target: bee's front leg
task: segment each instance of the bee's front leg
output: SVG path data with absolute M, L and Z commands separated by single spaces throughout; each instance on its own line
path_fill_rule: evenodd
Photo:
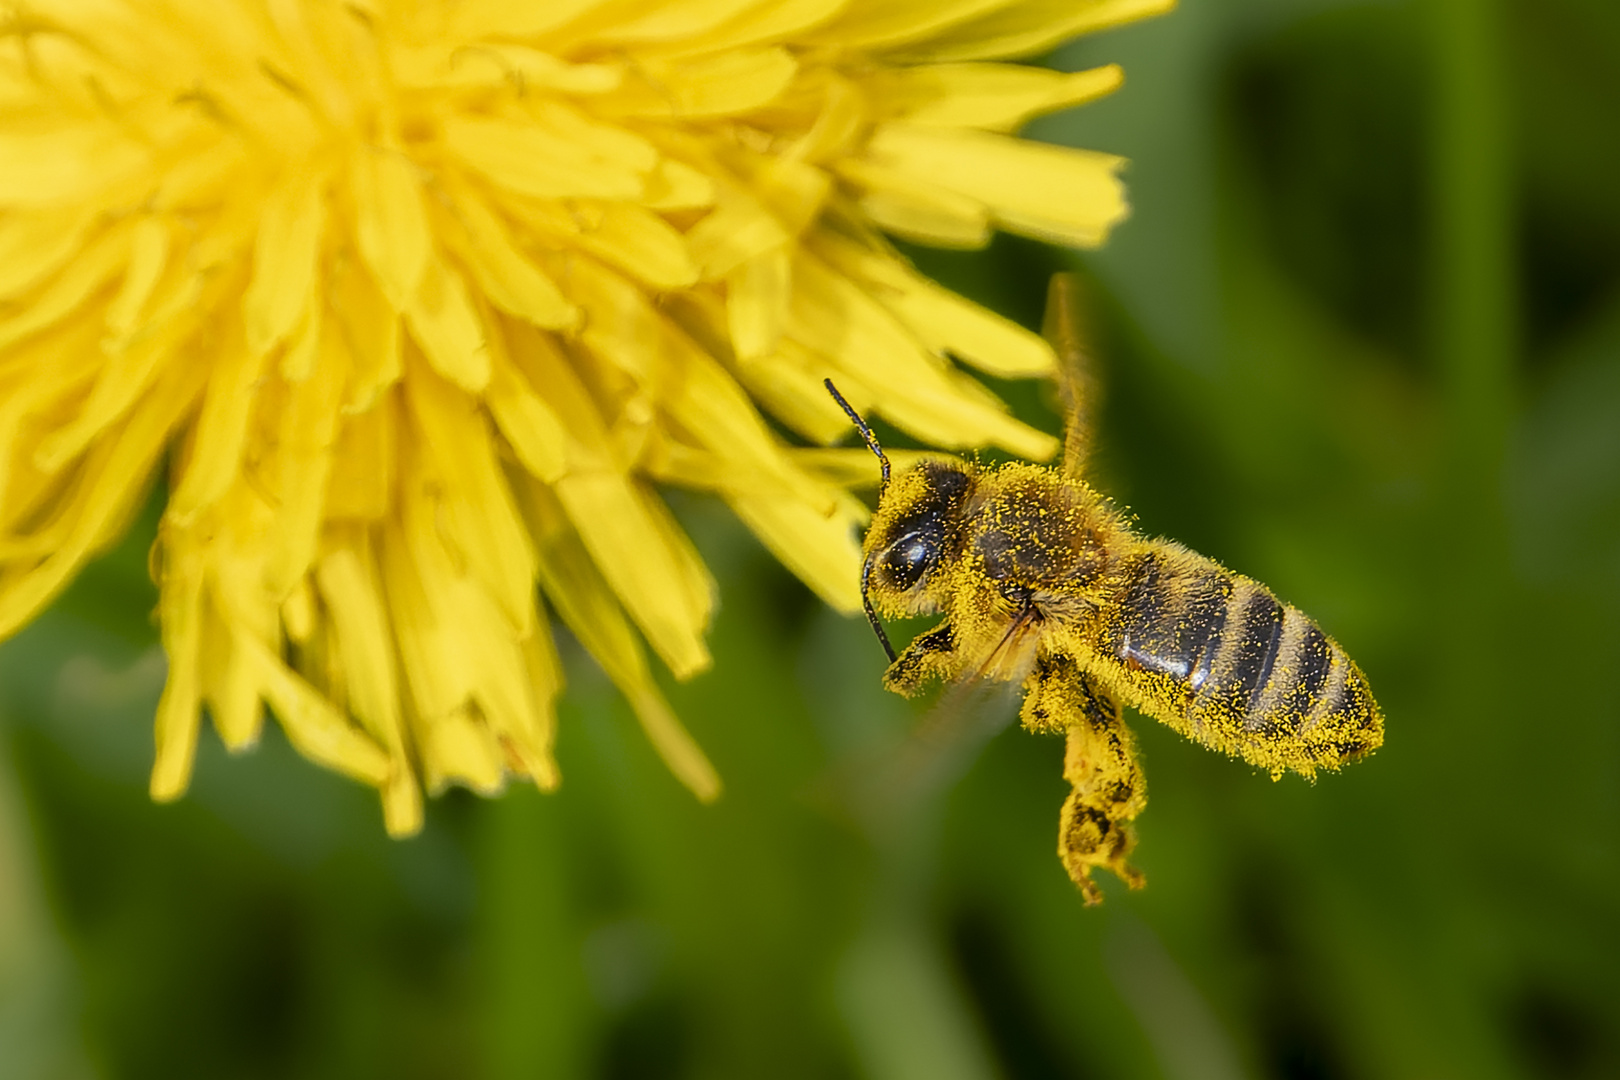
M 1059 856 L 1089 906 L 1102 901 L 1101 891 L 1090 875 L 1093 868 L 1107 868 L 1134 889 L 1145 883 L 1142 874 L 1125 861 L 1136 840 L 1130 823 L 1146 805 L 1145 779 L 1135 756 L 1134 738 L 1122 721 L 1120 704 L 1091 680 L 1066 656 L 1042 656 L 1030 677 L 1020 720 L 1033 730 L 1064 730 L 1067 738 L 1063 774 L 1073 787 L 1060 812 Z
M 908 697 L 914 696 L 931 677 L 949 677 L 952 673 L 952 658 L 956 645 L 954 632 L 950 623 L 946 622 L 933 629 L 916 637 L 901 653 L 884 675 L 884 685 L 890 690 Z

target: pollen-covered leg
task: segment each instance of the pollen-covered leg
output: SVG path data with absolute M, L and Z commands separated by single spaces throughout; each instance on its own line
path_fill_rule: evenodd
M 1106 868 L 1135 889 L 1144 883 L 1142 875 L 1125 861 L 1136 840 L 1129 823 L 1146 805 L 1145 780 L 1135 755 L 1134 738 L 1122 721 L 1119 703 L 1097 687 L 1069 659 L 1046 657 L 1036 665 L 1021 716 L 1024 726 L 1039 730 L 1066 729 L 1064 776 L 1074 787 L 1061 809 L 1058 855 L 1089 906 L 1102 902 L 1102 893 L 1090 875 L 1094 868 Z
M 1025 694 L 1019 717 L 1021 725 L 1030 732 L 1040 734 L 1064 734 L 1076 721 L 1077 714 L 1074 699 L 1074 687 L 1079 676 L 1072 660 L 1060 655 L 1043 654 L 1038 654 L 1033 668 L 1024 683 Z
M 952 673 L 951 657 L 956 645 L 953 629 L 948 622 L 915 638 L 901 653 L 885 674 L 884 685 L 890 690 L 908 697 L 914 696 L 931 677 L 949 677 Z

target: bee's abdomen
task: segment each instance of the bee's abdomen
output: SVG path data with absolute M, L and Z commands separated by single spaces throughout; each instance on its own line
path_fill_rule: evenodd
M 1382 740 L 1382 720 L 1361 673 L 1338 645 L 1298 609 L 1282 603 L 1262 584 L 1230 572 L 1202 557 L 1169 545 L 1132 556 L 1122 568 L 1120 600 L 1104 619 L 1103 651 L 1124 665 L 1126 679 L 1142 693 L 1142 709 L 1208 743 L 1273 769 L 1291 768 L 1308 774 L 1318 767 L 1333 767 L 1373 750 Z

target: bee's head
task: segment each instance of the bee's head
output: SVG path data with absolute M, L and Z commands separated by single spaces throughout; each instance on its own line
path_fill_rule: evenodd
M 921 596 L 935 568 L 953 556 L 958 545 L 957 534 L 966 503 L 974 484 L 968 464 L 928 459 L 885 486 L 865 542 L 867 587 L 879 596 L 885 609 L 913 610 L 923 603 Z
M 933 571 L 954 547 L 958 524 L 973 483 L 969 465 L 926 460 L 891 483 L 890 463 L 869 426 L 827 379 L 824 385 L 851 420 L 881 464 L 880 501 L 864 545 L 861 592 L 866 615 L 892 663 L 897 657 L 873 605 L 874 592 L 887 610 L 908 611 L 925 606 L 920 598 Z

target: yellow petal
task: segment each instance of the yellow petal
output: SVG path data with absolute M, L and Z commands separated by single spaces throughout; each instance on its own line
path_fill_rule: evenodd
M 712 803 L 719 798 L 723 791 L 720 777 L 699 746 L 682 724 L 649 677 L 639 681 L 621 686 L 649 741 L 671 771 L 701 802 Z
M 713 204 L 715 196 L 715 184 L 708 176 L 687 164 L 670 158 L 662 158 L 646 179 L 646 191 L 641 200 L 642 204 L 651 209 L 664 211 L 702 208 Z
M 443 131 L 446 147 L 462 161 L 498 185 L 514 193 L 544 199 L 571 198 L 637 199 L 646 191 L 642 172 L 592 154 L 576 143 L 530 123 L 520 123 L 503 119 L 452 115 L 444 120 Z
M 531 665 L 520 645 L 503 638 L 489 642 L 479 651 L 480 683 L 477 699 L 487 726 L 503 754 L 505 768 L 543 784 L 555 778 L 558 769 L 550 752 L 554 728 L 549 699 L 542 704 L 530 679 Z
M 486 793 L 498 791 L 502 782 L 501 753 L 493 735 L 483 723 L 474 698 L 479 652 L 489 637 L 475 622 L 478 613 L 467 609 L 468 593 L 431 528 L 431 509 L 415 501 L 421 492 L 406 500 L 406 520 L 393 522 L 385 529 L 381 552 L 382 575 L 409 695 L 412 727 L 429 790 L 440 791 L 447 783 L 460 782 Z M 422 519 L 422 510 L 428 510 L 427 529 Z
M 630 701 L 649 739 L 672 772 L 703 801 L 713 801 L 721 792 L 717 773 L 665 702 L 650 677 L 641 649 L 613 594 L 554 496 L 540 483 L 524 484 L 525 508 L 534 529 L 539 551 L 540 582 L 560 617 Z
M 12 533 L 32 512 L 32 501 L 27 492 L 37 484 L 48 483 L 61 463 L 53 462 L 49 468 L 43 468 L 34 449 L 42 439 L 42 430 L 49 431 L 49 419 L 64 414 L 72 401 L 82 400 L 85 385 L 90 381 L 97 352 L 98 328 L 88 322 L 69 325 L 11 351 L 10 356 L 17 366 L 12 374 L 56 368 L 58 379 L 7 380 L 0 389 L 0 534 Z
M 402 654 L 418 706 L 425 770 L 431 784 L 459 780 L 486 791 L 499 787 L 504 761 L 534 776 L 550 774 L 546 711 L 527 680 L 530 663 L 520 645 L 521 638 L 478 580 L 459 571 L 437 528 L 433 480 L 423 477 L 427 482 L 406 495 L 401 536 L 405 550 L 390 575 L 390 588 L 404 588 L 405 600 L 397 610 Z
M 426 779 L 430 792 L 439 793 L 452 783 L 458 783 L 486 796 L 497 794 L 502 789 L 504 776 L 502 755 L 494 736 L 475 714 L 471 705 L 462 706 L 424 726 L 419 736 Z
M 818 448 L 798 449 L 792 452 L 794 461 L 808 472 L 840 487 L 877 488 L 881 479 L 880 464 L 868 448 Z M 904 473 L 925 460 L 938 459 L 954 460 L 945 455 L 927 451 L 896 449 L 886 449 L 885 455 L 889 458 L 894 475 Z
M 944 189 L 926 179 L 920 179 L 907 172 L 865 159 L 848 159 L 837 163 L 836 172 L 863 191 L 858 203 L 864 215 L 885 232 L 931 246 L 972 250 L 984 247 L 992 236 L 991 212 L 980 200 Z
M 403 84 L 422 89 L 441 90 L 512 85 L 525 91 L 550 90 L 582 95 L 599 94 L 619 87 L 624 73 L 620 66 L 607 63 L 571 63 L 553 54 L 522 45 L 483 41 L 475 48 L 458 49 L 447 54 L 442 47 L 397 48 L 393 51 L 394 77 Z
M 575 202 L 568 206 L 566 212 L 554 206 L 533 204 L 523 208 L 524 218 L 535 228 L 590 253 L 657 290 L 674 290 L 694 283 L 698 274 L 685 237 L 656 214 L 636 205 L 621 203 Z
M 404 309 L 406 322 L 421 351 L 437 372 L 465 390 L 476 393 L 487 385 L 490 374 L 490 362 L 484 328 L 461 276 L 440 260 L 432 259 L 428 264 L 414 295 Z
M 254 388 L 264 364 L 264 356 L 250 353 L 241 339 L 233 333 L 222 345 L 213 362 L 202 409 L 190 447 L 180 471 L 180 480 L 170 499 L 167 514 L 181 524 L 193 517 L 201 508 L 220 499 L 237 475 L 248 434 L 248 420 L 258 396 Z
M 639 80 L 629 80 L 618 89 L 600 98 L 600 108 L 609 113 L 628 116 L 696 118 L 731 115 L 763 107 L 773 101 L 788 87 L 799 67 L 786 48 L 764 48 L 729 50 L 700 58 L 666 63 L 648 62 Z
M 656 385 L 667 380 L 664 343 L 666 335 L 662 318 L 649 302 L 643 291 L 610 269 L 590 258 L 570 258 L 568 275 L 571 295 L 593 315 L 582 328 L 580 338 L 601 361 L 622 370 L 643 385 Z M 542 335 L 524 335 L 525 340 L 544 341 Z
M 865 0 L 850 5 L 835 19 L 807 35 L 808 41 L 833 47 L 872 50 L 891 49 L 936 37 L 945 29 L 1007 5 L 1010 0 L 935 0 L 929 3 L 917 3 L 912 0 Z
M 599 28 L 592 26 L 582 31 L 582 36 L 595 43 L 623 45 L 665 40 L 680 40 L 705 31 L 759 4 L 759 0 L 665 0 L 661 3 L 647 5 L 635 16 L 627 18 L 610 10 Z
M 1062 244 L 1096 247 L 1126 214 L 1123 188 L 1116 175 L 1123 162 L 1117 156 L 1029 142 L 991 133 L 949 130 L 888 123 L 876 129 L 866 151 L 870 162 L 891 168 L 916 182 L 982 202 L 1005 229 Z
M 0 206 L 47 206 L 89 202 L 108 189 L 140 189 L 140 180 L 151 164 L 147 150 L 108 123 L 93 122 L 69 126 L 41 126 L 31 130 L 16 128 L 0 133 L 0 160 L 6 163 L 0 174 Z
M 330 618 L 335 625 L 350 701 L 357 716 L 377 741 L 395 753 L 403 751 L 404 735 L 393 657 L 389 646 L 392 636 L 373 568 L 353 546 L 339 546 L 322 556 L 315 575 Z M 350 545 L 364 541 L 350 533 Z
M 152 473 L 180 416 L 190 407 L 198 391 L 197 373 L 182 368 L 169 374 L 148 396 L 143 408 L 132 414 L 119 431 L 105 433 L 81 467 L 69 500 L 58 512 L 65 529 L 61 540 L 38 566 L 6 582 L 0 590 L 0 637 L 9 636 L 39 611 L 60 591 L 89 557 L 99 552 L 125 528 L 141 500 L 145 482 Z
M 530 121 L 571 146 L 570 154 L 584 159 L 612 163 L 643 177 L 657 167 L 661 154 L 654 142 L 628 127 L 596 118 L 593 114 L 600 109 L 600 102 L 594 102 L 591 113 L 566 105 L 563 99 L 554 96 L 543 98 L 531 98 L 527 106 L 527 116 Z
M 678 289 L 696 283 L 698 271 L 683 235 L 658 216 L 637 206 L 626 204 L 606 204 L 594 226 L 577 233 L 580 246 L 637 278 L 651 289 L 662 291 Z
M 204 663 L 204 693 L 215 728 L 227 750 L 233 753 L 241 753 L 256 745 L 261 732 L 263 717 L 260 674 L 257 664 L 237 646 L 236 639 L 229 624 L 216 617 L 205 619 L 205 631 L 208 639 L 203 648 L 205 658 L 213 651 L 212 663 Z
M 913 272 L 895 253 L 878 251 L 830 232 L 817 237 L 812 247 L 836 269 L 863 286 L 931 350 L 955 356 L 1001 378 L 1029 378 L 1050 375 L 1056 359 L 1046 339 Z
M 339 264 L 332 269 L 328 289 L 341 340 L 353 362 L 353 377 L 346 404 L 347 412 L 361 413 L 371 409 L 384 389 L 398 380 L 402 373 L 402 340 L 400 319 L 371 277 L 354 264 Z
M 565 435 L 555 411 L 515 366 L 506 349 L 504 335 L 498 325 L 492 325 L 489 340 L 493 364 L 491 381 L 486 396 L 490 412 L 522 465 L 538 478 L 550 482 L 560 478 L 565 468 Z
M 541 727 L 537 733 L 538 743 L 528 763 L 528 771 L 541 790 L 552 791 L 559 786 L 561 778 L 553 753 L 557 722 L 554 701 L 563 689 L 563 673 L 548 625 L 524 641 L 524 647 L 529 683 L 541 705 Z
M 564 477 L 554 488 L 581 538 L 620 599 L 674 674 L 683 679 L 705 669 L 713 662 L 703 641 L 708 615 L 707 604 L 700 601 L 699 591 L 690 586 L 680 555 L 671 548 L 663 531 L 649 515 L 639 491 L 622 477 L 609 474 Z
M 273 487 L 275 522 L 266 540 L 265 585 L 273 597 L 283 595 L 303 579 L 315 561 L 323 517 L 327 507 L 327 490 L 342 402 L 342 392 L 348 372 L 348 357 L 328 335 L 321 361 L 302 382 L 287 384 L 276 414 L 278 422 L 274 444 L 258 450 L 258 474 Z
M 363 539 L 351 533 L 345 545 L 336 547 L 322 558 L 315 576 L 333 624 L 351 707 L 366 730 L 387 750 L 393 768 L 384 793 L 385 823 L 391 836 L 406 836 L 419 830 L 422 823 L 422 802 L 406 750 L 406 731 L 399 696 L 389 619 L 380 594 L 376 574 Z
M 828 165 L 847 155 L 866 137 L 870 122 L 870 113 L 866 97 L 849 78 L 833 71 L 821 70 L 809 81 L 807 88 L 819 99 L 815 104 L 814 120 L 809 129 L 792 143 L 785 156 L 808 163 Z
M 552 0 L 544 4 L 514 4 L 507 0 L 467 0 L 452 7 L 452 33 L 469 38 L 480 38 L 487 35 L 513 39 L 536 36 L 572 22 L 582 14 L 603 5 L 604 0 Z
M 97 216 L 93 208 L 78 204 L 10 212 L 0 217 L 0 300 L 12 299 L 59 270 L 69 258 L 79 252 L 91 224 Z
M 422 466 L 437 474 L 433 487 L 442 489 L 436 498 L 433 526 L 440 537 L 456 546 L 468 570 L 481 581 L 500 605 L 516 638 L 531 632 L 533 617 L 534 554 L 497 460 L 484 417 L 475 400 L 421 372 L 407 380 L 407 401 L 420 443 Z
M 360 148 L 351 161 L 350 176 L 355 202 L 355 228 L 359 251 L 394 310 L 402 310 L 411 303 L 430 262 L 432 240 L 420 188 L 411 163 L 397 153 Z
M 1027 457 L 1049 457 L 1056 445 L 1052 438 L 1012 419 L 984 389 L 951 371 L 941 359 L 928 352 L 902 324 L 876 300 L 807 252 L 801 252 L 794 265 L 796 288 L 788 325 L 791 336 L 829 361 L 826 370 L 849 394 L 849 387 L 877 390 L 877 411 L 930 443 L 951 447 L 975 446 L 990 442 Z
M 830 508 L 830 494 L 788 465 L 782 443 L 763 421 L 745 392 L 719 364 L 695 349 L 684 350 L 682 366 L 684 377 L 666 405 L 669 414 L 695 442 L 735 463 L 731 472 L 740 481 L 747 477 L 773 484 L 783 495 Z
M 1076 36 L 1167 12 L 1175 6 L 1175 0 L 1022 0 L 972 20 L 963 22 L 928 40 L 916 42 L 900 52 L 900 57 L 916 61 L 962 61 L 1037 56 Z
M 384 786 L 382 794 L 385 827 L 390 837 L 397 839 L 407 838 L 420 832 L 424 820 L 422 794 L 413 771 L 405 759 L 395 757 L 393 771 Z
M 240 634 L 233 643 L 243 651 L 245 662 L 258 682 L 264 698 L 275 712 L 294 747 L 311 760 L 375 786 L 382 786 L 390 776 L 391 766 L 386 753 L 367 736 L 352 726 L 322 695 L 251 637 Z
M 736 367 L 737 377 L 750 394 L 775 417 L 806 438 L 819 443 L 832 442 L 844 436 L 850 426 L 847 417 L 825 392 L 823 381 L 827 376 L 828 364 L 824 359 L 791 339 L 783 338 L 771 353 L 739 362 Z M 819 388 L 824 402 L 815 396 L 814 391 Z
M 306 646 L 310 644 L 317 629 L 317 620 L 321 617 L 316 608 L 316 601 L 308 578 L 300 578 L 282 603 L 280 610 L 282 623 L 290 641 L 301 646 Z
M 743 360 L 765 356 L 776 348 L 781 338 L 791 294 L 791 262 L 785 247 L 779 247 L 747 259 L 727 277 L 727 311 L 729 335 L 736 355 Z
M 160 617 L 164 647 L 168 657 L 168 674 L 156 714 L 156 754 L 149 788 L 152 799 L 167 802 L 179 798 L 189 785 L 200 719 L 201 695 L 198 661 L 202 629 L 202 571 L 194 554 L 168 547 L 160 585 Z
M 8 318 L 0 318 L 0 349 L 8 348 L 29 336 L 53 325 L 78 309 L 127 263 L 134 229 L 127 227 L 105 233 L 64 267 L 60 274 L 50 282 L 16 314 Z
M 317 298 L 311 298 L 304 308 L 283 353 L 279 368 L 281 376 L 289 382 L 302 382 L 310 377 L 321 351 L 323 340 L 329 336 L 325 331 L 324 304 Z
M 797 237 L 811 229 L 819 219 L 832 190 L 832 180 L 823 169 L 792 157 L 773 157 L 738 153 L 725 155 L 726 163 L 746 180 L 746 187 L 751 196 L 759 200 L 788 234 Z
M 378 521 L 389 513 L 394 503 L 395 463 L 398 453 L 395 434 L 395 402 L 391 396 L 377 401 L 367 410 L 347 416 L 342 423 L 331 456 L 331 474 L 328 480 L 326 516 L 338 520 Z
M 256 160 L 239 138 L 227 138 L 198 149 L 194 154 L 168 164 L 156 183 L 150 202 L 154 210 L 165 212 L 184 212 L 191 207 L 218 205 L 225 193 L 240 193 L 246 184 L 253 183 L 251 167 Z
M 580 311 L 566 299 L 551 279 L 520 251 L 512 241 L 508 229 L 477 194 L 467 188 L 456 194 L 456 213 L 467 232 L 468 242 L 459 253 L 492 303 L 508 313 L 549 329 L 571 327 L 579 321 Z
M 719 207 L 690 230 L 687 239 L 692 256 L 701 269 L 703 277 L 710 280 L 726 276 L 748 260 L 782 249 L 792 238 L 780 222 L 753 198 L 735 190 L 719 194 Z
M 54 472 L 80 453 L 136 403 L 157 375 L 174 342 L 166 336 L 154 335 L 130 350 L 116 353 L 103 363 L 91 390 L 72 419 L 40 440 L 34 455 L 34 464 L 43 471 Z
M 636 491 L 647 517 L 660 538 L 663 548 L 670 553 L 676 572 L 675 584 L 684 592 L 685 607 L 694 622 L 705 630 L 717 603 L 718 587 L 697 550 L 661 497 L 648 484 L 637 484 Z
M 265 353 L 292 330 L 311 300 L 325 219 L 326 202 L 320 180 L 296 175 L 275 191 L 267 201 L 254 249 L 253 276 L 242 301 L 248 348 L 256 352 Z
M 659 524 L 648 516 L 642 494 L 614 465 L 607 431 L 583 387 L 554 350 L 533 348 L 526 357 L 536 383 L 548 386 L 570 445 L 567 454 L 569 468 L 554 489 L 576 531 L 617 594 L 662 658 L 680 678 L 707 668 L 711 659 L 702 639 L 709 613 L 707 599 L 698 602 L 700 589 L 692 588 L 683 552 L 673 549 Z
M 730 19 L 707 30 L 660 43 L 659 51 L 671 55 L 702 52 L 712 52 L 796 37 L 808 29 L 826 21 L 850 4 L 850 0 L 774 0 L 774 2 L 758 3 Z
M 1023 64 L 963 63 L 877 69 L 864 82 L 863 89 L 870 99 L 880 104 L 886 117 L 924 126 L 972 128 L 1004 132 L 1016 130 L 1032 117 L 1094 100 L 1118 88 L 1124 76 L 1117 64 L 1068 74 Z
M 403 513 L 384 523 L 377 553 L 382 596 L 386 598 L 394 637 L 398 644 L 400 667 L 413 727 L 418 732 L 445 717 L 465 703 L 464 670 L 458 662 L 465 649 L 465 634 L 446 634 L 442 612 L 434 608 L 417 564 L 417 555 L 437 556 L 440 561 L 447 561 L 435 537 L 413 537 L 418 522 L 404 520 Z M 441 640 L 450 650 L 444 656 L 438 652 Z M 439 581 L 441 595 L 450 583 Z
M 860 611 L 859 588 L 860 550 L 853 531 L 858 521 L 851 510 L 828 515 L 803 502 L 777 497 L 736 497 L 727 500 L 739 517 L 771 549 L 772 553 L 828 603 L 846 614 Z

